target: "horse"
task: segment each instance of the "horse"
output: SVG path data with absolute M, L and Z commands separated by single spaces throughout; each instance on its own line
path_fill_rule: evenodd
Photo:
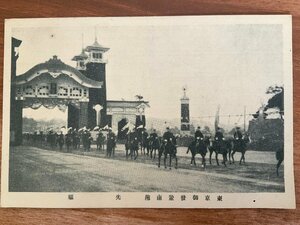
M 115 133 L 109 133 L 107 136 L 107 149 L 106 156 L 109 157 L 107 158 L 114 157 L 114 150 L 116 146 L 116 138 L 114 134 Z
M 72 140 L 71 133 L 67 133 L 66 136 L 65 141 L 66 139 L 66 143 L 67 151 L 68 153 L 72 144 Z
M 231 142 L 229 142 L 224 138 L 220 140 L 214 140 L 209 147 L 210 154 L 209 159 L 211 165 L 211 157 L 214 151 L 215 153 L 215 158 L 218 166 L 219 166 L 218 155 L 219 154 L 221 154 L 223 157 L 222 165 L 223 163 L 226 168 L 226 166 L 227 156 L 229 144 Z
M 146 153 L 145 149 L 147 149 L 147 154 L 148 156 L 149 154 L 149 146 L 148 148 L 149 141 L 149 137 L 147 132 L 143 131 L 138 131 L 138 139 L 141 152 L 141 154 L 142 154 L 146 155 Z
M 159 137 L 155 136 L 157 137 L 151 137 L 149 145 L 150 147 L 150 155 L 151 159 L 153 158 L 154 160 L 156 156 L 156 152 L 157 150 L 159 155 L 159 150 L 161 145 L 161 141 Z M 153 153 L 154 151 L 154 155 Z
M 177 169 L 177 162 L 178 162 L 176 154 L 177 152 L 176 145 L 173 143 L 176 141 L 175 137 L 173 138 L 168 139 L 170 140 L 164 139 L 163 141 L 160 148 L 159 152 L 158 167 L 160 167 L 160 163 L 162 154 L 164 154 L 164 165 L 166 170 L 167 167 L 166 162 L 168 154 L 169 156 L 169 169 L 171 169 L 172 159 L 173 158 L 175 158 L 175 169 Z
M 232 141 L 233 145 L 232 152 L 232 154 L 230 150 L 229 153 L 229 161 L 231 165 L 231 160 L 232 158 L 232 163 L 234 163 L 234 154 L 237 152 L 241 152 L 242 155 L 241 156 L 239 164 L 241 165 L 242 161 L 243 161 L 245 165 L 245 155 L 247 144 L 250 140 L 248 136 L 246 135 L 245 135 L 241 138 L 243 139 L 237 138 Z
M 125 147 L 126 154 L 126 158 L 127 160 L 130 154 L 131 156 L 131 150 L 130 152 L 131 147 L 130 134 L 131 133 L 127 134 L 126 138 Z
M 138 138 L 137 137 L 133 137 L 133 141 L 132 139 L 130 145 L 130 150 L 131 160 L 134 156 L 134 160 L 136 160 L 138 156 L 139 144 Z
M 279 168 L 284 159 L 284 151 L 282 147 L 280 150 L 276 152 L 276 158 L 278 161 L 276 168 L 276 171 L 278 177 L 279 175 Z
M 104 149 L 105 135 L 104 137 L 103 133 L 99 133 L 96 140 L 97 146 L 97 150 L 103 150 Z
M 188 147 L 186 154 L 188 154 L 190 150 L 192 155 L 191 162 L 191 167 L 194 164 L 196 166 L 195 158 L 196 154 L 200 154 L 202 158 L 202 165 L 205 169 L 206 164 L 205 162 L 205 158 L 207 151 L 207 144 L 204 140 L 203 138 L 197 137 Z

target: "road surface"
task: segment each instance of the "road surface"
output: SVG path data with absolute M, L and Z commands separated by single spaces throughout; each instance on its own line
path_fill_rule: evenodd
M 126 160 L 122 149 L 117 150 L 114 158 L 106 158 L 104 152 L 98 152 L 94 151 L 86 153 L 79 151 L 73 153 L 69 153 L 47 150 L 35 147 L 25 146 L 18 147 L 11 147 L 10 158 L 10 183 L 9 187 L 10 191 L 23 192 L 152 192 L 219 192 L 280 192 L 284 191 L 284 181 L 283 177 L 276 177 L 275 170 L 275 162 L 274 153 L 251 152 L 246 155 L 248 162 L 244 165 L 238 165 L 238 163 L 225 167 L 216 165 L 214 160 L 212 165 L 208 164 L 206 168 L 201 167 L 199 157 L 198 160 L 199 164 L 195 167 L 189 165 L 190 158 L 181 152 L 179 158 L 179 168 L 170 170 L 163 167 L 157 168 L 157 160 L 152 160 L 147 156 L 141 156 L 136 160 Z

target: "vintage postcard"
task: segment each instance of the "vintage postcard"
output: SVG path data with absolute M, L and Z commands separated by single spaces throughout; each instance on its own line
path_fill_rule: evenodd
M 157 208 L 295 208 L 293 157 L 292 35 L 291 15 L 269 15 L 265 16 L 190 16 L 156 17 L 9 19 L 5 21 L 2 155 L 1 206 L 5 207 L 90 208 L 104 207 Z

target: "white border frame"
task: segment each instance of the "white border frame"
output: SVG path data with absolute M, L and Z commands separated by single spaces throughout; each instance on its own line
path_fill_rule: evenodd
M 4 63 L 3 97 L 2 159 L 1 194 L 1 206 L 6 207 L 77 208 L 102 208 L 106 207 L 117 208 L 227 208 L 296 208 L 295 198 L 293 160 L 293 104 L 292 59 L 292 19 L 290 15 L 269 15 L 265 16 L 255 15 L 244 15 L 242 16 L 185 16 L 163 17 L 113 17 L 91 18 L 54 18 L 32 19 L 11 19 L 5 20 Z M 284 168 L 285 192 L 280 193 L 177 193 L 170 193 L 162 192 L 163 201 L 156 201 L 156 193 L 130 192 L 115 193 L 111 192 L 87 193 L 49 193 L 8 192 L 9 159 L 10 93 L 11 53 L 11 46 L 12 28 L 22 27 L 47 26 L 63 27 L 70 26 L 78 26 L 78 22 L 81 25 L 121 26 L 152 25 L 192 25 L 233 24 L 282 24 L 283 28 L 283 61 L 284 85 L 285 89 L 284 96 L 285 117 L 284 130 L 284 149 L 285 153 Z M 223 195 L 223 200 L 219 202 L 215 201 L 205 201 L 203 197 L 207 194 L 211 195 L 211 199 L 216 199 L 217 195 Z M 193 201 L 191 196 L 194 194 L 199 194 L 199 201 Z M 122 201 L 116 201 L 115 199 L 116 194 L 122 194 Z M 180 201 L 180 194 L 185 194 L 187 197 L 186 201 Z M 145 194 L 151 194 L 151 201 L 145 201 Z M 173 194 L 175 201 L 168 201 L 168 195 Z M 68 194 L 74 194 L 74 200 L 68 200 Z

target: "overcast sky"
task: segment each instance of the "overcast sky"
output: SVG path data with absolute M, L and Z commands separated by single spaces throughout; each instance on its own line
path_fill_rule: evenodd
M 81 53 L 82 43 L 82 33 L 84 37 L 84 46 L 93 44 L 96 32 L 99 44 L 111 49 L 105 55 L 108 61 L 106 74 L 108 99 L 115 100 L 121 99 L 132 100 L 136 94 L 141 94 L 150 104 L 151 108 L 147 109 L 147 116 L 158 118 L 180 118 L 180 99 L 182 95 L 182 86 L 188 86 L 187 94 L 190 99 L 190 117 L 195 117 L 211 115 L 215 115 L 218 103 L 221 107 L 220 114 L 238 114 L 243 113 L 243 107 L 247 106 L 247 112 L 252 113 L 267 99 L 265 92 L 268 86 L 283 83 L 282 34 L 281 25 L 201 25 L 196 27 L 192 25 L 188 26 L 99 26 L 63 28 L 46 27 L 42 28 L 19 28 L 13 30 L 13 36 L 23 41 L 18 51 L 20 55 L 17 66 L 17 74 L 22 74 L 37 64 L 46 61 L 55 54 L 64 62 L 75 67 L 75 62 L 71 61 L 72 56 Z M 56 113 L 48 113 L 43 108 L 38 111 L 24 110 L 24 115 L 28 117 L 49 118 Z

